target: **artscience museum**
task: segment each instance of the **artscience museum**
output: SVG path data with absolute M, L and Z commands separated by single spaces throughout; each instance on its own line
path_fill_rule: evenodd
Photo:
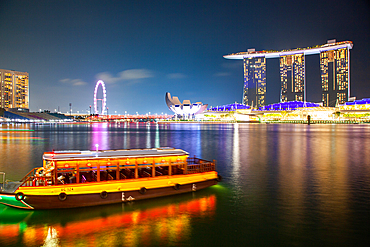
M 165 95 L 165 100 L 168 107 L 172 112 L 174 112 L 177 117 L 181 117 L 185 119 L 190 119 L 194 117 L 194 115 L 199 114 L 203 112 L 207 109 L 208 104 L 203 105 L 202 102 L 191 103 L 190 100 L 184 100 L 182 104 L 177 97 L 171 97 L 170 93 L 168 91 Z

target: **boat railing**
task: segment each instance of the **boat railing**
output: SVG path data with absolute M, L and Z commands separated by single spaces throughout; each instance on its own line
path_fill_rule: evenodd
M 187 161 L 188 162 L 187 171 L 188 174 L 199 173 L 203 172 L 214 171 L 216 170 L 216 166 L 215 161 L 209 161 L 197 158 L 195 156 L 193 157 L 189 157 Z
M 24 183 L 21 184 L 21 186 L 32 186 L 32 182 L 35 178 L 35 176 L 28 176 L 24 178 L 20 181 Z
M 36 175 L 36 171 L 40 168 L 35 167 L 37 168 L 34 168 L 19 181 L 23 183 L 19 186 L 34 186 L 47 185 L 49 179 L 50 181 L 51 179 L 51 177 L 39 176 Z
M 22 182 L 20 186 L 26 186 L 24 187 L 35 186 L 43 186 L 50 185 L 51 183 L 51 177 L 35 176 L 29 176 L 24 180 L 20 182 Z
M 23 182 L 27 180 L 28 180 L 29 177 L 35 177 L 35 176 L 37 169 L 40 169 L 36 167 L 37 168 L 34 168 L 23 177 L 20 181 Z

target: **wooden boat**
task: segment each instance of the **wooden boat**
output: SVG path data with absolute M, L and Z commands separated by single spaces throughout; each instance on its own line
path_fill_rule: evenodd
M 0 186 L 0 203 L 13 207 L 24 209 L 48 209 L 82 207 L 126 202 L 131 201 L 172 195 L 194 191 L 214 185 L 221 179 L 217 173 L 215 161 L 209 161 L 190 156 L 185 150 L 170 148 L 156 148 L 151 149 L 106 150 L 100 151 L 62 151 L 44 152 L 43 157 L 43 166 L 35 168 L 28 173 L 25 177 L 18 182 L 5 181 L 5 172 L 0 172 L 3 182 Z

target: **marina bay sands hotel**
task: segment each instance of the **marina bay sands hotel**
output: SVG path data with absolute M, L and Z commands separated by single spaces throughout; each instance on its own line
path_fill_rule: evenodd
M 250 49 L 246 52 L 242 52 L 225 55 L 224 58 L 229 59 L 242 59 L 244 68 L 244 80 L 243 103 L 244 104 L 258 108 L 265 105 L 266 85 L 266 58 L 280 58 L 280 75 L 281 85 L 280 102 L 295 101 L 306 101 L 305 59 L 305 55 L 320 54 L 321 79 L 322 89 L 322 98 L 323 106 L 335 106 L 337 103 L 342 104 L 346 102 L 350 96 L 350 55 L 349 51 L 354 46 L 351 41 L 336 42 L 336 40 L 328 40 L 327 44 L 306 48 L 301 48 L 279 51 L 255 51 L 255 49 Z

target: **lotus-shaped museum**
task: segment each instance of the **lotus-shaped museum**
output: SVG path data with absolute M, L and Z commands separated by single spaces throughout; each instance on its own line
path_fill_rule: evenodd
M 181 116 L 185 118 L 190 118 L 195 115 L 204 112 L 207 108 L 208 104 L 203 105 L 202 102 L 198 102 L 191 104 L 190 100 L 184 100 L 182 104 L 177 97 L 171 97 L 170 93 L 168 91 L 165 95 L 165 99 L 166 103 L 170 110 L 174 112 L 177 116 Z

